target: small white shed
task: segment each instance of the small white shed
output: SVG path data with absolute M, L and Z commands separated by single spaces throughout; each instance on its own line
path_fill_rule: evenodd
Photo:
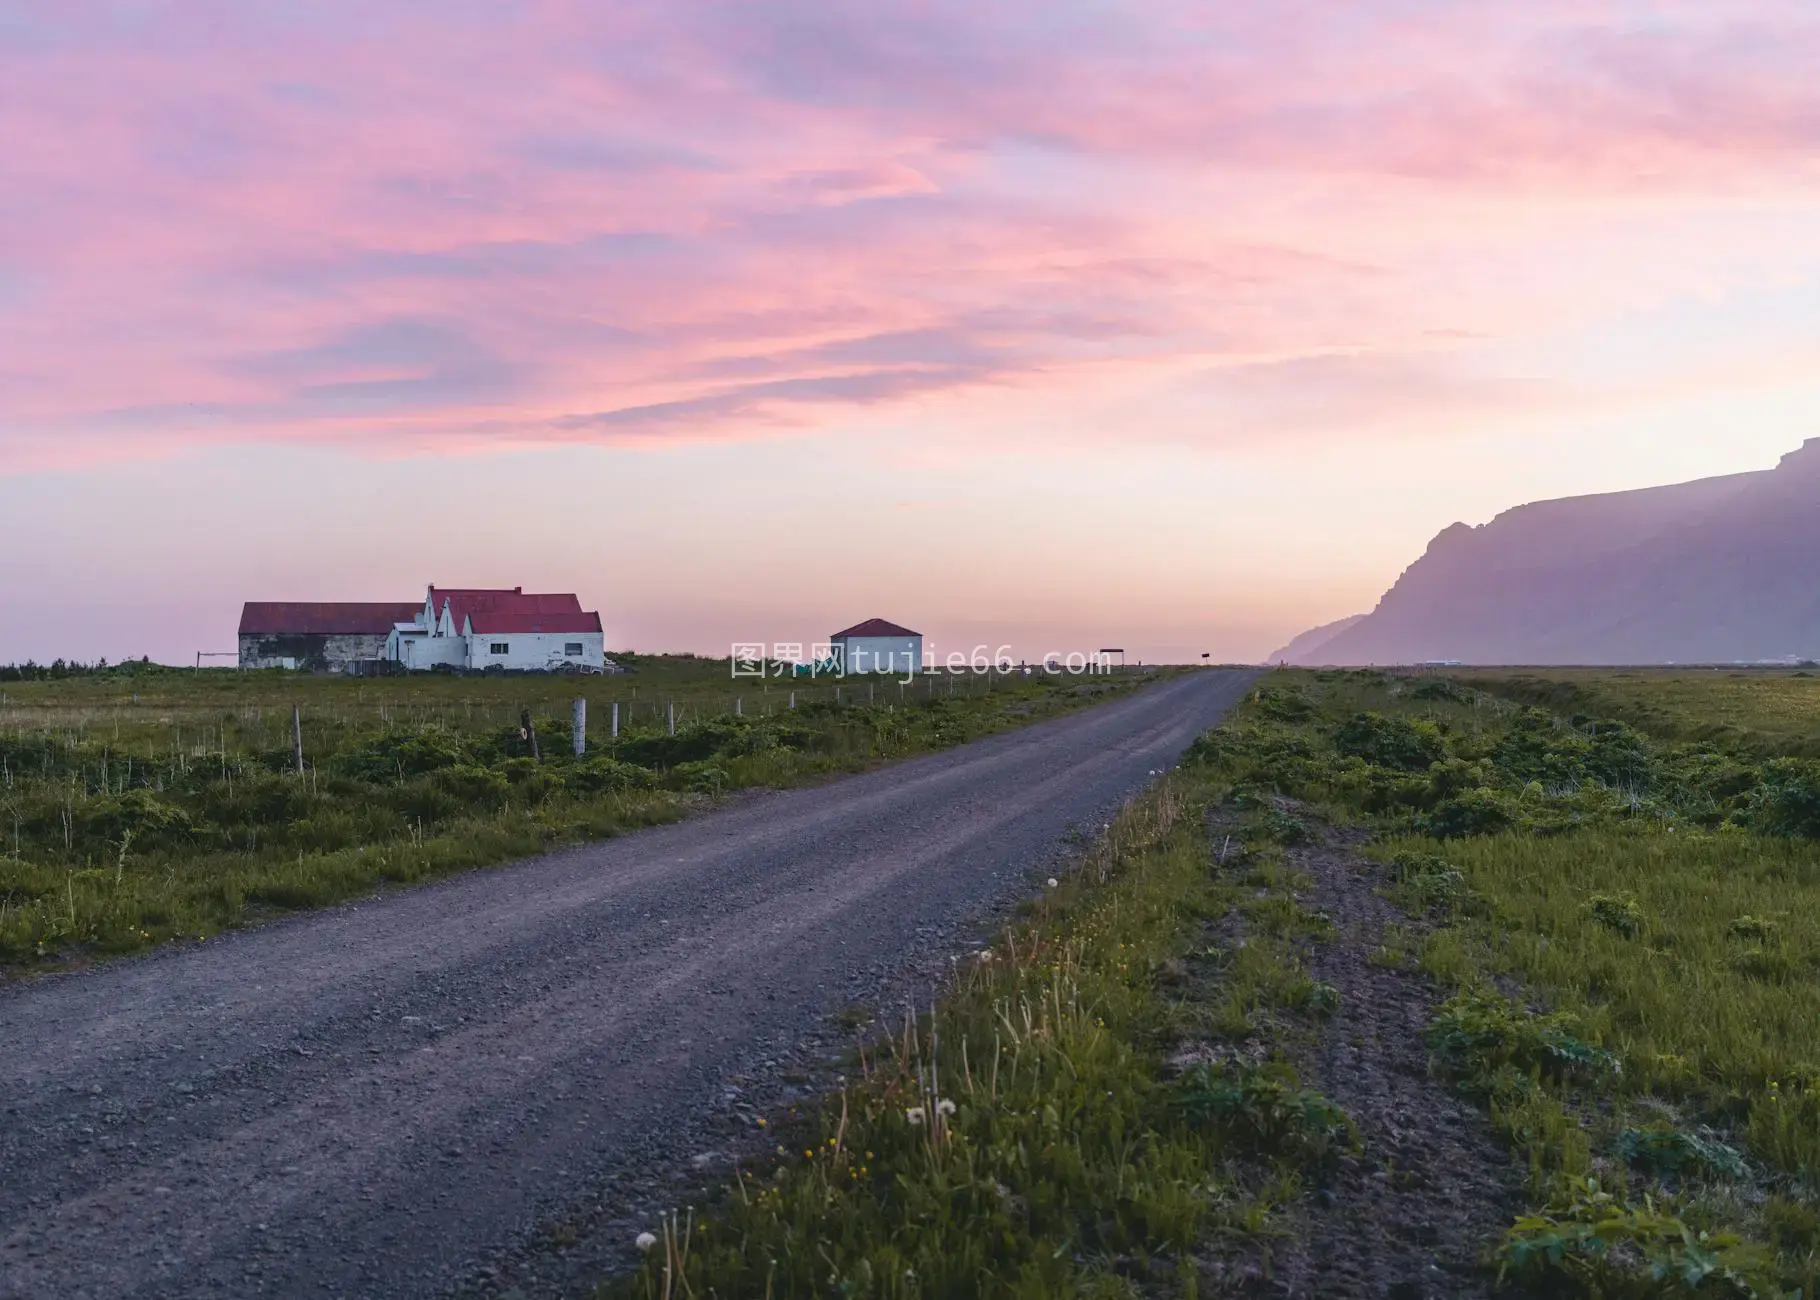
M 833 634 L 830 641 L 836 655 L 840 657 L 846 673 L 889 673 L 908 676 L 921 669 L 923 662 L 923 639 L 921 634 L 882 619 L 873 618 Z

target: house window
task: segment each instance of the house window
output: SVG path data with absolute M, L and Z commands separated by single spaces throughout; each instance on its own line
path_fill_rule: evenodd
M 581 657 L 584 653 L 584 647 L 583 643 L 566 643 L 565 648 L 565 655 L 568 657 Z
M 510 651 L 509 643 L 503 642 L 495 642 L 490 644 L 490 653 L 495 656 L 504 656 L 509 655 Z

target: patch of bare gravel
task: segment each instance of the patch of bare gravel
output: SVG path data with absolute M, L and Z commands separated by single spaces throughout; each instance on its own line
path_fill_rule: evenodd
M 1442 994 L 1422 973 L 1374 961 L 1392 925 L 1411 927 L 1410 917 L 1376 892 L 1385 884 L 1384 868 L 1358 853 L 1359 834 L 1325 828 L 1310 819 L 1318 840 L 1286 851 L 1289 869 L 1313 880 L 1313 889 L 1299 894 L 1303 905 L 1326 913 L 1336 925 L 1332 937 L 1309 947 L 1309 975 L 1339 991 L 1339 1007 L 1313 1031 L 1312 1041 L 1292 1049 L 1305 1082 L 1339 1104 L 1356 1125 L 1362 1149 L 1334 1163 L 1295 1211 L 1290 1243 L 1275 1250 L 1268 1277 L 1252 1276 L 1241 1287 L 1243 1294 L 1295 1300 L 1469 1300 L 1494 1294 L 1494 1276 L 1482 1263 L 1521 1206 L 1522 1173 L 1479 1111 L 1431 1076 L 1423 1033 Z

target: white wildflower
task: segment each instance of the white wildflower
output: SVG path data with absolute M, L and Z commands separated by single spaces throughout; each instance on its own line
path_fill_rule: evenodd
M 956 1111 L 956 1103 L 949 1099 L 939 1099 L 936 1108 L 938 1114 L 942 1116 L 952 1116 Z
M 642 1251 L 650 1251 L 657 1243 L 657 1237 L 649 1231 L 638 1233 L 634 1244 Z
M 1060 884 L 1056 877 L 1049 877 L 1046 882 L 1047 888 L 1056 888 Z
M 925 1122 L 926 1114 L 923 1106 L 909 1108 L 906 1112 L 906 1117 L 909 1123 L 914 1126 L 920 1126 Z

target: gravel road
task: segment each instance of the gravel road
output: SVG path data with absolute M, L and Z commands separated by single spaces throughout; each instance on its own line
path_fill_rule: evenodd
M 1241 697 L 1251 673 L 1204 671 L 1165 681 L 1107 705 L 820 787 L 759 795 L 680 823 L 81 972 L 0 989 L 0 1296 L 434 1296 L 471 1282 L 629 1162 L 686 1162 L 701 1149 L 697 1117 L 726 1111 L 730 1079 L 775 1076 L 790 1045 L 818 1032 L 829 1014 L 882 993 L 907 966 L 959 951 L 995 911 L 1027 893 L 1075 825 L 1095 824 Z

